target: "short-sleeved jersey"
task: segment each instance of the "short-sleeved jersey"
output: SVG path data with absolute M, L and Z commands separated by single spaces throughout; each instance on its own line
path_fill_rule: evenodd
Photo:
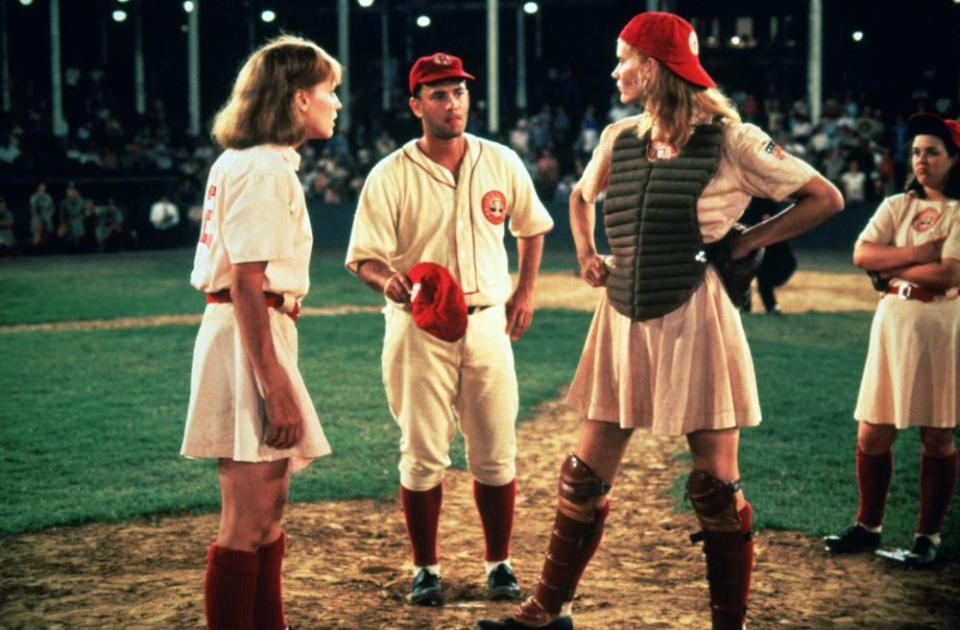
M 418 262 L 433 262 L 448 268 L 461 284 L 469 306 L 506 303 L 512 291 L 506 250 L 503 243 L 505 221 L 514 237 L 533 237 L 552 230 L 553 221 L 535 193 L 532 181 L 520 158 L 510 148 L 465 133 L 467 148 L 456 180 L 451 172 L 428 158 L 414 139 L 380 161 L 368 175 L 359 200 L 346 259 L 346 268 L 356 273 L 360 261 L 377 260 L 404 274 Z
M 703 239 L 707 244 L 721 239 L 744 212 L 752 196 L 782 201 L 809 182 L 816 174 L 816 169 L 785 151 L 757 126 L 747 123 L 723 122 L 724 132 L 721 152 L 716 171 L 704 189 L 696 204 Z M 629 128 L 634 128 L 643 121 L 645 113 L 610 124 L 605 128 L 579 183 L 582 196 L 590 204 L 606 189 L 614 143 L 618 136 Z
M 880 205 L 859 236 L 858 241 L 901 247 L 919 245 L 934 239 L 944 238 L 940 257 L 960 260 L 960 203 L 956 200 L 932 201 L 921 198 L 914 193 L 903 193 L 886 198 Z
M 211 167 L 205 194 L 202 226 L 190 282 L 198 290 L 210 293 L 230 288 L 231 265 L 248 262 L 267 262 L 263 290 L 302 298 L 309 289 L 309 263 L 313 241 L 312 230 L 303 191 L 296 174 L 300 161 L 300 155 L 291 147 L 261 145 L 243 150 L 226 150 Z
M 46 212 L 52 210 L 54 203 L 53 198 L 47 193 L 36 192 L 31 195 L 30 202 L 31 207 L 35 207 L 39 212 Z

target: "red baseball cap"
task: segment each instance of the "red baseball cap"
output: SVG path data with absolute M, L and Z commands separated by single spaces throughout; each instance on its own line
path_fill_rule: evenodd
M 421 262 L 415 266 L 406 274 L 414 284 L 414 296 L 412 302 L 412 313 L 415 324 L 423 330 L 445 341 L 453 342 L 462 338 L 466 332 L 468 320 L 467 308 L 462 288 L 447 268 L 432 262 Z
M 619 39 L 639 50 L 640 52 L 661 62 L 677 75 L 689 82 L 704 88 L 715 87 L 716 84 L 703 68 L 699 60 L 699 43 L 695 32 L 691 24 L 675 14 L 663 12 L 646 12 L 637 15 L 628 22 L 619 35 Z
M 475 80 L 474 76 L 464 71 L 462 60 L 456 56 L 440 52 L 421 57 L 413 64 L 409 76 L 409 90 L 412 95 L 418 84 L 429 83 L 443 79 L 454 78 Z
M 908 120 L 908 134 L 912 137 L 916 135 L 932 135 L 941 139 L 950 150 L 954 153 L 960 152 L 960 121 L 945 119 L 933 114 L 925 113 L 919 113 L 911 116 Z

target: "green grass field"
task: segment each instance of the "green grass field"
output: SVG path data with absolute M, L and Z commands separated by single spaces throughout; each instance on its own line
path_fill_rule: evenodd
M 177 456 L 187 401 L 194 327 L 174 325 L 113 330 L 0 333 L 0 355 L 6 359 L 0 378 L 0 453 L 3 500 L 0 506 L 0 537 L 50 526 L 163 513 L 213 511 L 219 506 L 214 463 L 186 460 Z M 797 530 L 819 536 L 850 524 L 857 504 L 853 462 L 856 426 L 851 418 L 866 349 L 870 313 L 810 314 L 774 318 L 760 315 L 745 316 L 745 326 L 753 348 L 765 420 L 761 426 L 743 433 L 741 457 L 747 491 L 756 508 L 759 527 Z M 302 368 L 335 454 L 310 467 L 292 488 L 294 501 L 394 496 L 398 432 L 387 411 L 378 368 L 383 323 L 379 314 L 354 314 L 335 317 L 304 317 L 300 323 Z M 185 282 L 191 260 L 187 251 L 167 253 L 145 252 L 106 256 L 0 261 L 0 325 L 201 311 L 200 299 Z M 570 380 L 589 322 L 588 313 L 539 311 L 533 327 L 516 348 L 523 418 Z M 885 528 L 885 543 L 907 544 L 916 517 L 919 437 L 915 430 L 902 433 L 896 447 L 897 466 Z M 339 253 L 316 254 L 314 258 L 310 304 L 377 304 L 380 298 L 343 271 Z M 944 554 L 960 556 L 960 501 L 954 501 L 944 533 Z M 548 268 L 567 269 L 571 260 L 558 255 L 549 260 Z

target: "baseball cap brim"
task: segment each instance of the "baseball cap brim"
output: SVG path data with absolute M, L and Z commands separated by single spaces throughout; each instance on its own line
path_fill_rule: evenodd
M 956 132 L 941 118 L 932 114 L 920 113 L 911 116 L 908 120 L 908 134 L 911 138 L 917 135 L 931 135 L 940 138 L 946 143 L 951 144 L 954 150 L 960 149 L 960 133 Z
M 431 83 L 446 79 L 462 79 L 475 80 L 474 76 L 464 71 L 463 72 L 451 71 L 438 71 L 418 78 L 416 85 Z
M 700 87 L 707 88 L 716 87 L 716 83 L 708 74 L 699 62 L 695 63 L 677 63 L 664 61 L 663 63 L 673 72 L 685 80 Z

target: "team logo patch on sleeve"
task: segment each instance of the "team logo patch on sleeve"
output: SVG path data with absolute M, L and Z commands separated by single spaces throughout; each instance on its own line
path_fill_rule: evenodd
M 771 140 L 764 148 L 763 151 L 767 153 L 778 159 L 785 159 L 786 153 L 775 141 Z
M 911 225 L 913 230 L 921 233 L 926 232 L 935 226 L 939 221 L 941 216 L 939 211 L 933 207 L 927 207 L 919 212 L 914 218 Z
M 497 225 L 504 223 L 506 216 L 506 199 L 504 194 L 497 190 L 491 190 L 484 195 L 481 202 L 482 211 L 486 219 L 492 224 Z

